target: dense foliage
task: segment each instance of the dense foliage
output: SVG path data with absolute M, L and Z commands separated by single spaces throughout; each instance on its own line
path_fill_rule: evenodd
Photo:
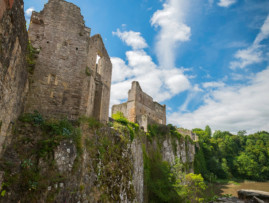
M 162 159 L 162 144 L 165 138 L 170 138 L 175 153 L 177 145 L 176 144 L 176 140 L 180 143 L 190 139 L 185 139 L 189 136 L 184 137 L 179 133 L 177 131 L 176 127 L 169 125 L 168 126 L 164 125 L 153 124 L 148 126 L 147 141 L 147 146 L 144 145 L 143 149 L 144 165 L 144 178 L 148 202 L 152 202 L 156 203 L 161 202 L 204 202 L 203 196 L 203 192 L 206 188 L 203 177 L 199 174 L 195 174 L 191 173 L 188 174 L 184 171 L 188 171 L 185 165 L 177 158 L 174 164 L 172 165 Z
M 255 133 L 247 136 L 245 131 L 240 131 L 235 135 L 227 131 L 215 131 L 212 136 L 210 126 L 206 126 L 205 130 L 199 129 L 192 130 L 199 136 L 199 142 L 200 146 L 196 155 L 195 162 L 195 173 L 201 173 L 206 180 L 213 181 L 217 178 L 220 179 L 228 179 L 233 178 L 254 180 L 261 181 L 269 180 L 269 133 L 264 131 Z

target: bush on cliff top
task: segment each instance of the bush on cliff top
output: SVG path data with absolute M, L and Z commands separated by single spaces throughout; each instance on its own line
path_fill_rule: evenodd
M 117 113 L 112 115 L 112 119 L 113 118 L 115 122 L 119 123 L 127 127 L 129 131 L 130 137 L 131 142 L 134 139 L 135 135 L 139 130 L 139 125 L 136 123 L 135 123 L 128 121 L 128 119 L 124 117 L 123 113 L 121 112 L 117 112 Z

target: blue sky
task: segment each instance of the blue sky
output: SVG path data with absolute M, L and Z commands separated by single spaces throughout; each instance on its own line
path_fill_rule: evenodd
M 92 28 L 92 34 L 101 33 L 113 64 L 113 68 L 111 96 L 111 105 L 127 100 L 127 94 L 133 80 L 138 80 L 143 90 L 159 102 L 167 105 L 167 121 L 178 126 L 191 129 L 197 127 L 204 128 L 207 124 L 214 130 L 227 130 L 234 132 L 245 130 L 250 133 L 263 130 L 269 131 L 269 26 L 269 0 L 264 0 L 129 0 L 69 0 L 79 6 L 84 17 L 86 26 Z M 25 0 L 25 13 L 28 23 L 32 10 L 40 11 L 43 7 L 47 0 Z

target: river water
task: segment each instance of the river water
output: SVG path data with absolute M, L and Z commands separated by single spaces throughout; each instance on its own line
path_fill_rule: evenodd
M 257 182 L 246 181 L 236 184 L 215 184 L 209 185 L 208 189 L 207 190 L 208 195 L 212 196 L 216 195 L 231 194 L 233 195 L 231 196 L 236 196 L 237 198 L 237 191 L 241 189 L 246 189 L 259 190 L 269 192 L 269 182 Z

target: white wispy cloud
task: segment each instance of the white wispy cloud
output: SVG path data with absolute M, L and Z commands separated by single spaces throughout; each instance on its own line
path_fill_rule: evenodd
M 134 46 L 131 46 L 132 50 L 126 52 L 126 63 L 123 59 L 116 57 L 112 57 L 111 59 L 113 66 L 112 78 L 111 99 L 111 105 L 120 103 L 123 100 L 127 99 L 128 95 L 128 90 L 130 89 L 132 80 L 139 81 L 140 84 L 143 90 L 150 95 L 156 100 L 160 102 L 171 98 L 177 94 L 186 90 L 190 88 L 190 83 L 188 79 L 184 74 L 184 69 L 174 68 L 167 69 L 163 69 L 153 62 L 152 58 L 142 48 L 138 49 Z M 117 35 L 121 40 L 127 44 L 127 40 L 121 37 L 121 35 Z M 141 32 L 136 35 L 141 37 Z M 117 32 L 122 33 L 121 30 Z M 133 33 L 133 31 L 128 31 Z M 143 37 L 143 41 L 145 41 Z
M 189 1 L 181 0 L 164 0 L 162 9 L 155 12 L 150 21 L 151 25 L 155 27 L 158 31 L 155 44 L 157 57 L 159 64 L 154 63 L 151 57 L 144 49 L 148 47 L 146 41 L 142 36 L 140 32 L 128 31 L 122 31 L 118 29 L 113 35 L 117 36 L 125 43 L 133 49 L 126 52 L 126 62 L 122 59 L 116 57 L 112 57 L 113 69 L 112 78 L 111 105 L 118 103 L 123 100 L 127 99 L 127 93 L 133 80 L 139 81 L 143 90 L 150 95 L 157 101 L 161 102 L 171 98 L 179 93 L 191 88 L 191 86 L 188 78 L 184 73 L 184 68 L 179 68 L 175 67 L 175 51 L 180 42 L 184 42 L 189 40 L 191 35 L 191 28 L 185 24 L 185 16 Z
M 202 84 L 203 88 L 218 88 L 226 86 L 225 85 L 225 83 L 221 82 L 206 82 Z
M 241 68 L 245 68 L 245 67 L 250 65 L 259 63 L 265 60 L 266 59 L 265 54 L 262 49 L 263 46 L 261 45 L 262 41 L 268 38 L 269 36 L 269 15 L 268 15 L 264 22 L 264 23 L 261 28 L 259 33 L 256 37 L 252 45 L 245 49 L 239 50 L 238 50 L 234 56 L 236 60 L 231 62 L 230 64 L 230 68 L 232 69 Z
M 35 10 L 34 7 L 31 7 L 29 8 L 25 11 L 26 17 L 31 17 L 33 11 Z
M 244 68 L 249 65 L 256 64 L 254 63 L 259 63 L 263 61 L 263 55 L 261 51 L 259 50 L 259 46 L 251 46 L 249 48 L 237 51 L 237 53 L 233 56 L 238 60 L 236 61 L 232 61 L 230 65 L 230 68 L 234 69 L 237 68 Z
M 237 0 L 220 0 L 218 3 L 219 6 L 222 7 L 227 7 L 225 8 L 229 7 L 237 2 Z
M 187 113 L 175 112 L 168 116 L 169 122 L 176 124 L 183 127 L 191 129 L 196 127 L 203 128 L 208 124 L 213 129 L 228 130 L 234 132 L 245 129 L 250 133 L 263 130 L 269 131 L 269 96 L 268 92 L 269 82 L 268 78 L 269 76 L 269 67 L 253 77 L 248 85 L 234 86 L 225 86 L 215 90 L 204 97 L 205 104 L 192 113 Z
M 199 99 L 204 103 L 198 109 L 192 112 L 186 111 L 188 103 L 196 99 L 194 92 L 191 92 L 184 104 L 180 107 L 178 112 L 174 112 L 167 116 L 169 122 L 190 129 L 198 127 L 203 128 L 207 125 L 211 126 L 213 130 L 228 130 L 235 133 L 240 130 L 246 130 L 250 133 L 263 130 L 269 131 L 269 96 L 268 92 L 269 82 L 269 66 L 262 71 L 256 74 L 252 73 L 248 74 L 231 73 L 230 78 L 233 80 L 243 80 L 248 82 L 244 85 L 235 84 L 237 85 L 230 85 L 226 83 L 224 78 L 222 81 L 214 81 L 202 83 L 203 91 L 207 93 Z M 262 42 L 269 37 L 269 15 L 264 22 L 260 30 L 252 44 L 246 48 L 236 52 L 235 56 L 236 60 L 231 62 L 231 68 L 244 68 L 249 65 L 259 63 L 266 59 L 266 48 L 264 51 Z
M 261 28 L 260 32 L 256 38 L 254 42 L 254 45 L 259 45 L 263 40 L 268 38 L 269 36 L 269 15 L 268 15 L 264 23 Z
M 151 24 L 157 28 L 160 28 L 160 30 L 156 40 L 157 40 L 156 47 L 156 51 L 160 65 L 161 67 L 169 69 L 170 68 L 174 68 L 175 56 L 175 50 L 180 42 L 184 42 L 189 40 L 191 35 L 191 28 L 185 24 L 185 20 L 186 16 L 185 15 L 188 8 L 189 1 L 181 0 L 166 0 L 163 4 L 163 10 L 157 10 L 153 15 L 151 19 Z
M 184 102 L 179 108 L 180 112 L 188 112 L 188 107 L 190 102 L 191 102 L 197 98 L 205 91 L 201 89 L 198 84 L 194 85 L 189 91 L 187 97 Z
M 129 46 L 130 46 L 134 49 L 143 49 L 147 47 L 149 47 L 148 46 L 145 40 L 141 35 L 141 33 L 132 31 L 127 31 L 121 32 L 118 28 L 116 32 L 112 32 L 112 34 L 117 36 Z
M 235 73 L 231 73 L 230 78 L 235 81 L 244 81 L 249 80 L 253 77 L 253 73 L 252 75 L 251 73 L 247 75 L 243 74 Z
M 31 7 L 25 10 L 25 14 L 27 29 L 30 23 L 30 19 L 33 11 L 35 11 L 34 7 Z

